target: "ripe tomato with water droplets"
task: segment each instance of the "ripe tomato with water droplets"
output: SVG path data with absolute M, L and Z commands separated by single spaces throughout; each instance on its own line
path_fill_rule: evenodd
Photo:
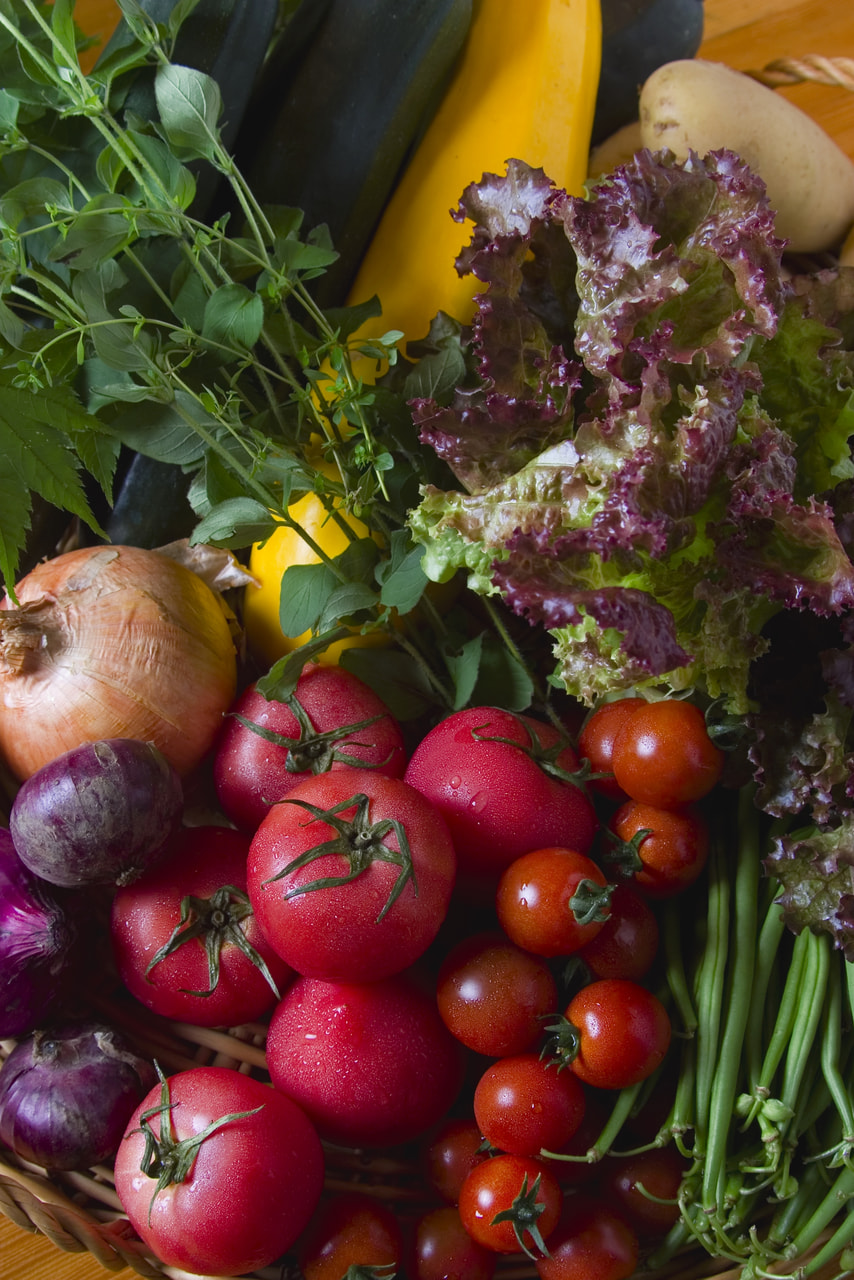
M 590 848 L 597 828 L 596 814 L 584 787 L 570 780 L 579 770 L 578 756 L 553 725 L 493 707 L 480 706 L 453 713 L 428 732 L 413 750 L 404 777 L 435 804 L 448 823 L 457 852 L 462 874 L 495 879 L 514 859 L 533 848 L 562 844 L 585 852 Z

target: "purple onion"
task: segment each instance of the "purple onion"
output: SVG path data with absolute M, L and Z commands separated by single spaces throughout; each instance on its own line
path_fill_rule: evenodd
M 8 831 L 0 828 L 0 1038 L 12 1038 L 29 1033 L 42 1021 L 54 1003 L 70 965 L 77 932 L 68 914 L 48 885 L 31 874 L 21 861 Z
M 182 782 L 176 770 L 152 743 L 134 739 L 113 738 L 84 744 L 67 752 L 42 767 L 20 786 L 10 813 L 10 831 L 20 859 L 34 873 L 50 883 L 70 887 L 131 883 L 159 859 L 169 838 L 180 822 L 184 803 Z
M 0 1139 L 20 1157 L 50 1170 L 86 1169 L 115 1155 L 133 1111 L 158 1080 L 152 1063 L 138 1055 L 117 1031 L 96 1022 L 48 1030 L 40 1030 L 17 1045 L 0 1070 Z

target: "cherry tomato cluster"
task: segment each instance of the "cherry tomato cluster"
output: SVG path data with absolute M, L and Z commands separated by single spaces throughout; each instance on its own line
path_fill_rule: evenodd
M 650 980 L 658 953 L 657 901 L 687 889 L 702 873 L 709 845 L 702 802 L 722 776 L 722 756 L 709 738 L 701 710 L 688 701 L 623 698 L 589 714 L 574 744 L 554 724 L 489 706 L 454 712 L 425 733 L 408 753 L 400 728 L 375 694 L 344 669 L 309 665 L 288 702 L 269 701 L 251 686 L 233 707 L 212 765 L 217 801 L 229 824 L 185 827 L 155 870 L 114 897 L 111 935 L 119 974 L 134 997 L 160 1016 L 209 1027 L 265 1022 L 267 1068 L 274 1094 L 295 1107 L 319 1142 L 368 1149 L 417 1145 L 430 1208 L 409 1219 L 362 1191 L 322 1195 L 316 1184 L 277 1241 L 277 1250 L 293 1249 L 305 1280 L 340 1280 L 350 1266 L 393 1269 L 415 1280 L 451 1275 L 490 1277 L 500 1255 L 526 1255 L 544 1280 L 618 1280 L 633 1273 L 644 1241 L 673 1225 L 683 1163 L 671 1148 L 618 1159 L 594 1148 L 616 1093 L 652 1080 L 666 1062 L 671 1021 Z M 117 1165 L 117 1189 L 137 1229 L 166 1262 L 200 1272 L 232 1265 L 239 1222 L 219 1212 L 216 1232 L 185 1247 L 203 1213 L 201 1188 L 182 1225 L 181 1194 L 198 1182 L 202 1148 L 219 1142 L 227 1168 L 238 1161 L 241 1145 L 265 1153 L 252 1108 L 226 1105 L 189 1161 L 181 1187 L 152 1192 L 152 1147 L 176 1138 L 185 1089 L 200 1111 L 193 1070 L 161 1082 L 160 1095 L 143 1103 Z M 301 1130 L 293 1159 L 317 1164 L 313 1140 Z M 286 1115 L 272 1125 L 281 1148 Z

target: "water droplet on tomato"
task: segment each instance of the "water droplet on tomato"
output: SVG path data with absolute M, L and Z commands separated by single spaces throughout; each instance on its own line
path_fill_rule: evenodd
M 485 808 L 488 802 L 488 793 L 485 791 L 474 794 L 470 801 L 470 808 L 476 813 L 482 812 Z
M 459 788 L 461 784 L 461 779 L 459 775 L 455 775 L 454 777 L 450 778 L 448 783 L 449 787 L 455 790 Z

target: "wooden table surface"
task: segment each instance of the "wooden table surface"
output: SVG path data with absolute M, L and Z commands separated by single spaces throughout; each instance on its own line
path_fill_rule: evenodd
M 847 0 L 706 0 L 704 41 L 700 55 L 743 70 L 759 69 L 775 58 L 811 55 L 854 58 L 854 17 Z M 89 1253 L 75 1254 L 63 1252 L 41 1235 L 21 1230 L 0 1213 L 0 1280 L 100 1280 L 111 1273 L 118 1280 L 135 1280 L 137 1274 L 129 1269 L 109 1273 Z M 840 88 L 806 84 L 780 90 L 823 124 L 848 154 L 854 157 L 854 93 Z M 76 17 L 90 33 L 107 37 L 116 21 L 116 0 L 78 0 Z

